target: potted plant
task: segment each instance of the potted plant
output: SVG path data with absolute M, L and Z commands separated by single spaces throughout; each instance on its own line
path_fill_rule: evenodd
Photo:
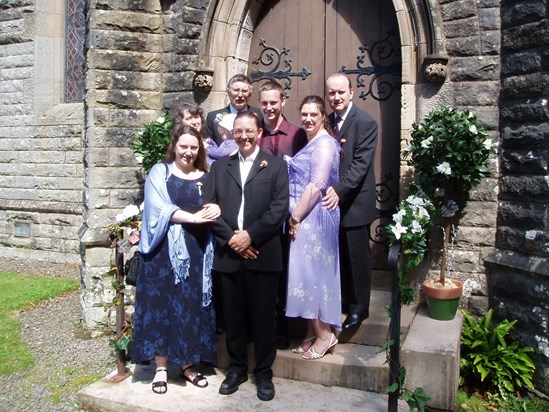
M 404 152 L 408 165 L 413 167 L 417 184 L 434 205 L 436 224 L 442 228 L 443 239 L 439 277 L 425 281 L 422 288 L 428 304 L 431 317 L 441 320 L 450 320 L 454 318 L 462 291 L 462 282 L 447 277 L 449 265 L 448 252 L 452 225 L 456 224 L 459 213 L 463 208 L 467 199 L 468 192 L 479 184 L 481 180 L 486 174 L 486 167 L 493 151 L 491 139 L 487 131 L 478 124 L 477 118 L 470 110 L 460 111 L 442 105 L 428 114 L 421 122 L 412 124 L 411 142 Z M 442 304 L 441 312 L 436 311 L 434 307 L 438 303 Z

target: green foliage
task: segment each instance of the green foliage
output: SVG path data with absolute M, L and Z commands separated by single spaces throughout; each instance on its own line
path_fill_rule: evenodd
M 141 163 L 147 174 L 155 164 L 163 161 L 166 151 L 171 139 L 172 121 L 168 113 L 158 118 L 145 125 L 136 135 L 132 144 L 132 148 L 138 162 Z
M 408 164 L 414 167 L 415 173 L 421 186 L 429 198 L 434 199 L 442 190 L 455 191 L 465 193 L 477 186 L 485 175 L 486 166 L 493 151 L 491 139 L 486 130 L 479 125 L 475 114 L 469 111 L 460 111 L 443 106 L 431 111 L 421 123 L 412 125 L 411 140 L 409 147 L 405 150 L 404 155 L 409 157 Z M 451 195 L 447 194 L 447 199 L 451 199 Z
M 486 315 L 475 320 L 467 311 L 463 310 L 464 318 L 461 340 L 460 384 L 470 388 L 482 389 L 486 392 L 497 392 L 502 399 L 506 399 L 509 395 L 519 392 L 527 387 L 533 388 L 531 380 L 535 367 L 528 354 L 533 352 L 533 348 L 520 346 L 516 340 L 508 344 L 506 337 L 517 322 L 505 320 L 494 326 L 492 320 L 494 310 L 490 309 Z
M 79 282 L 75 280 L 0 272 L 0 375 L 9 374 L 16 371 L 25 369 L 34 363 L 34 359 L 27 345 L 20 339 L 20 323 L 11 315 L 15 311 L 27 309 L 40 302 L 54 297 L 63 293 L 75 290 L 79 287 Z
M 398 381 L 394 383 L 387 388 L 385 392 L 386 394 L 393 393 L 398 391 L 400 396 L 407 403 L 410 408 L 412 412 L 416 410 L 419 412 L 425 412 L 426 403 L 431 399 L 427 394 L 421 387 L 417 388 L 413 391 L 404 387 L 404 384 L 406 372 L 405 368 L 400 367 Z
M 535 397 L 521 397 L 513 395 L 509 396 L 506 400 L 502 400 L 499 396 L 497 399 L 489 394 L 482 394 L 478 393 L 468 394 L 462 390 L 458 390 L 456 397 L 457 412 L 484 412 L 488 411 L 509 412 L 545 412 L 549 411 L 549 402 Z
M 407 305 L 412 302 L 414 294 L 414 290 L 408 287 L 406 274 L 420 264 L 423 260 L 428 248 L 427 243 L 428 232 L 432 224 L 431 214 L 434 214 L 434 208 L 431 202 L 421 190 L 414 188 L 415 193 L 402 200 L 397 207 L 397 212 L 393 216 L 393 223 L 387 226 L 386 229 L 391 245 L 400 243 L 403 263 L 403 268 L 399 272 L 399 286 L 401 293 L 401 299 L 402 305 Z

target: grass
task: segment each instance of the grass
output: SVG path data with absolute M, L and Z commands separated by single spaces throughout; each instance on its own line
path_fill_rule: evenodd
M 508 412 L 545 412 L 549 411 L 549 402 L 538 398 L 521 398 L 513 396 L 506 400 L 500 403 L 493 399 L 491 400 L 486 397 L 481 397 L 477 394 L 470 395 L 460 389 L 456 396 L 456 403 L 458 407 L 457 412 L 485 412 L 489 411 Z
M 21 340 L 20 331 L 20 324 L 13 314 L 17 311 L 28 309 L 39 303 L 64 293 L 76 290 L 80 286 L 78 281 L 70 279 L 35 276 L 4 272 L 0 272 L 0 375 L 4 375 L 29 368 L 34 363 L 34 359 L 27 344 Z

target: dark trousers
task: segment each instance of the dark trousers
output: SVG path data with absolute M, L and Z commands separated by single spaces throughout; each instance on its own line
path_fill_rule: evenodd
M 275 308 L 277 299 L 278 281 L 278 272 L 265 272 L 251 271 L 241 265 L 240 270 L 234 273 L 220 272 L 223 297 L 223 314 L 228 352 L 231 359 L 230 370 L 240 374 L 247 373 L 248 367 L 247 351 L 248 337 L 252 337 L 254 346 L 255 362 L 254 375 L 258 378 L 272 379 L 272 365 L 276 356 Z
M 347 313 L 347 309 L 352 313 L 369 313 L 370 296 L 372 275 L 372 257 L 369 242 L 369 226 L 345 228 L 347 227 L 340 227 L 340 257 L 341 279 L 342 299 L 343 311 Z
M 285 315 L 285 311 L 287 296 L 288 274 L 288 263 L 289 257 L 290 239 L 288 233 L 284 233 L 281 237 L 283 260 L 283 270 L 279 275 L 278 294 L 276 308 L 276 323 L 277 335 L 283 336 L 287 336 L 287 319 Z

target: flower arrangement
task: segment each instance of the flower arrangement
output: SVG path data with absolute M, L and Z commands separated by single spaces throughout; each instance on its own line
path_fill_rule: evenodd
M 404 255 L 403 269 L 399 272 L 401 295 L 402 293 L 402 303 L 407 304 L 411 302 L 413 298 L 413 290 L 407 287 L 404 275 L 412 270 L 422 262 L 427 251 L 427 239 L 429 230 L 432 225 L 431 215 L 434 213 L 434 207 L 432 203 L 420 189 L 416 189 L 417 193 L 409 196 L 405 199 L 401 201 L 397 208 L 397 213 L 393 214 L 393 224 L 388 225 L 386 229 L 390 240 L 391 244 L 400 243 L 402 247 L 400 252 Z
M 116 215 L 116 223 L 108 225 L 107 228 L 111 233 L 111 244 L 113 248 L 117 244 L 122 248 L 122 252 L 127 252 L 133 246 L 139 243 L 141 226 L 143 204 L 139 207 L 135 205 L 131 204 L 124 208 L 124 210 Z
M 172 127 L 172 121 L 169 113 L 165 113 L 165 115 L 161 116 L 147 124 L 137 133 L 132 143 L 132 148 L 137 161 L 142 165 L 147 174 L 155 164 L 163 161 L 166 150 L 170 142 Z
M 413 166 L 416 179 L 428 198 L 432 201 L 436 211 L 442 219 L 442 225 L 444 229 L 444 243 L 439 281 L 444 287 L 446 271 L 446 253 L 450 236 L 450 227 L 453 219 L 458 213 L 461 207 L 459 201 L 465 199 L 469 190 L 477 186 L 486 174 L 486 167 L 493 152 L 492 141 L 486 130 L 479 125 L 476 115 L 467 110 L 461 111 L 448 107 L 442 106 L 429 113 L 422 122 L 412 124 L 411 142 L 404 152 L 404 157 L 408 159 L 408 165 Z

